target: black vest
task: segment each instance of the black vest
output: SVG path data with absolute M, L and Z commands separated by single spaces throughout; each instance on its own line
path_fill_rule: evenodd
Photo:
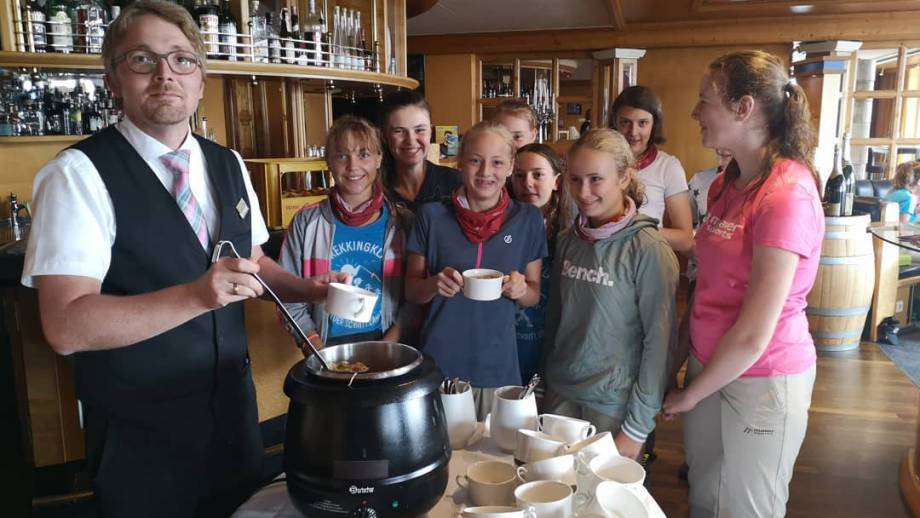
M 249 365 L 242 303 L 237 303 L 202 315 L 155 337 L 123 348 L 74 354 L 77 396 L 97 411 L 111 415 L 149 422 L 173 421 L 197 413 L 214 411 L 219 421 L 222 410 L 241 404 L 238 399 L 240 382 L 249 378 Z M 87 155 L 97 169 L 109 193 L 114 209 L 116 236 L 111 252 L 111 265 L 102 284 L 102 294 L 125 296 L 147 293 L 192 281 L 204 275 L 210 265 L 210 256 L 201 246 L 177 203 L 138 153 L 115 127 L 111 127 L 73 146 Z M 231 240 L 243 258 L 251 253 L 251 213 L 241 217 L 236 207 L 240 199 L 249 201 L 236 156 L 228 149 L 196 136 L 204 154 L 220 217 L 219 240 Z

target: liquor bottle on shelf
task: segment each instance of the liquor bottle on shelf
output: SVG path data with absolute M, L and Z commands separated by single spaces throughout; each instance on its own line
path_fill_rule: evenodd
M 839 165 L 839 146 L 835 145 L 834 152 L 834 161 L 833 168 L 824 190 L 825 212 L 825 216 L 832 217 L 839 217 L 844 216 L 846 189 L 845 180 L 841 172 Z
M 238 25 L 230 9 L 230 4 L 229 0 L 222 0 L 218 26 L 221 58 L 230 61 L 238 61 L 238 52 L 237 48 L 238 38 Z
M 307 48 L 309 51 L 309 64 L 315 66 L 325 66 L 326 59 L 323 54 L 323 47 L 325 28 L 325 22 L 321 13 L 317 11 L 315 0 L 310 0 L 308 5 L 309 11 L 304 22 L 304 38 L 307 42 Z
M 112 95 L 107 95 L 105 103 L 104 116 L 106 126 L 117 124 L 122 119 L 123 115 L 122 111 L 116 104 Z
M 287 8 L 282 8 L 281 13 L 281 21 L 278 34 L 280 40 L 282 61 L 287 64 L 292 64 L 296 63 L 296 57 L 295 46 L 292 38 L 292 34 L 290 28 L 291 19 Z
M 25 35 L 26 51 L 42 53 L 46 51 L 46 32 L 45 28 L 46 16 L 44 11 L 38 0 L 28 0 L 23 7 L 23 22 Z
M 70 129 L 68 134 L 73 135 L 80 135 L 84 134 L 83 129 L 83 113 L 81 100 L 82 94 L 82 90 L 78 83 L 74 90 L 69 97 L 68 101 L 68 105 L 70 112 Z
M 210 0 L 196 0 L 194 10 L 193 16 L 200 29 L 203 43 L 208 57 L 213 58 L 219 54 L 220 50 L 219 28 L 220 18 L 220 13 L 216 5 Z
M 331 49 L 330 49 L 332 56 L 331 62 L 333 67 L 338 68 L 344 68 L 345 64 L 344 62 L 343 49 L 344 38 L 343 15 L 340 6 L 336 5 L 334 9 L 333 26 L 333 35 Z
M 265 16 L 258 14 L 260 4 L 259 0 L 250 0 L 250 18 L 249 23 L 252 51 L 252 62 L 267 63 L 269 60 L 269 52 L 268 35 Z
M 301 65 L 306 65 L 310 64 L 310 57 L 308 51 L 308 44 L 304 41 L 305 37 L 302 33 L 300 27 L 300 22 L 296 6 L 293 7 L 291 20 L 292 30 L 292 36 L 294 47 L 294 63 Z
M 360 43 L 359 29 L 360 23 L 360 12 L 356 10 L 351 10 L 349 29 L 349 49 L 351 57 L 351 68 L 354 70 L 363 70 L 363 55 L 360 51 L 359 45 Z
M 107 19 L 107 10 L 99 0 L 79 0 L 74 10 L 76 34 L 76 52 L 95 54 L 101 53 Z
M 315 19 L 315 23 L 313 33 L 316 60 L 319 66 L 330 66 L 331 58 L 331 53 L 329 49 L 329 45 L 331 40 L 325 16 L 326 12 L 325 8 L 317 10 L 315 8 L 315 0 L 312 0 L 314 7 L 312 11 L 318 13 Z
M 50 0 L 47 5 L 47 28 L 46 37 L 50 37 L 50 50 L 54 52 L 65 53 L 72 53 L 74 50 L 74 41 L 72 27 L 73 20 L 71 16 L 68 3 L 63 0 Z
M 6 104 L 4 103 L 0 103 L 0 137 L 7 136 L 14 136 L 13 125 L 13 118 Z
M 267 36 L 269 51 L 269 63 L 281 64 L 282 60 L 280 39 L 277 30 L 275 29 L 273 16 L 271 12 L 265 14 Z
M 361 26 L 360 41 L 360 49 L 362 53 L 362 69 L 368 71 L 373 71 L 373 58 L 368 50 L 365 29 Z

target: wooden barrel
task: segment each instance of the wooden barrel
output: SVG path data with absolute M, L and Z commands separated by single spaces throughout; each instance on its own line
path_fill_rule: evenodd
M 843 351 L 858 348 L 872 298 L 875 275 L 875 262 L 871 236 L 867 231 L 870 221 L 869 214 L 845 217 L 826 217 L 825 222 L 825 233 L 817 276 L 812 290 L 807 297 L 807 315 L 811 333 L 818 351 Z

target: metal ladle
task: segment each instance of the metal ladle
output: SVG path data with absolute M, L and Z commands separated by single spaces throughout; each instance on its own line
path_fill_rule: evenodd
M 317 358 L 324 369 L 331 370 L 325 360 L 302 330 L 293 317 L 287 310 L 279 298 L 274 292 L 263 280 L 257 273 L 250 273 L 261 285 L 274 301 L 289 323 L 293 327 L 304 342 L 308 344 L 313 353 Z M 236 250 L 232 242 L 227 240 L 217 241 L 217 243 L 212 254 L 211 263 L 215 263 L 220 259 L 222 250 L 225 245 L 229 246 L 230 250 L 236 258 L 242 258 Z

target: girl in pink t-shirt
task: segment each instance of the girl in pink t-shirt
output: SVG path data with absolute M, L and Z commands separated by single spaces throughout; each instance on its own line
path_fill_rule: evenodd
M 690 308 L 689 333 L 682 331 L 677 364 L 691 351 L 685 388 L 669 393 L 663 405 L 666 416 L 684 413 L 684 434 L 689 470 L 691 516 L 784 516 L 795 458 L 804 439 L 815 373 L 815 353 L 804 310 L 817 270 L 824 230 L 817 176 L 810 159 L 816 144 L 804 91 L 788 79 L 782 60 L 758 50 L 724 55 L 711 64 L 700 85 L 699 100 L 692 115 L 700 125 L 704 147 L 729 149 L 735 159 L 709 189 L 708 212 L 695 237 L 698 266 L 696 290 Z

